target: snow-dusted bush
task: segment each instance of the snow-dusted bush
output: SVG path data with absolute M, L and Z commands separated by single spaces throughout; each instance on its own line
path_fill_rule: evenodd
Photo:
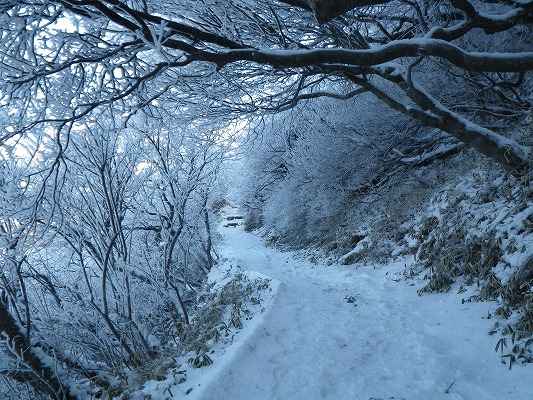
M 529 181 L 525 179 L 519 182 L 513 177 L 502 177 L 496 172 L 489 175 L 478 170 L 471 175 L 444 187 L 442 191 L 432 199 L 429 209 L 417 221 L 413 235 L 420 243 L 417 252 L 418 263 L 423 268 L 431 268 L 436 274 L 447 274 L 451 277 L 462 276 L 485 280 L 489 274 L 493 274 L 501 282 L 506 285 L 512 281 L 522 264 L 528 260 L 533 251 L 533 235 L 531 231 L 533 216 L 533 205 Z
M 194 318 L 191 326 L 182 326 L 180 333 L 181 346 L 188 352 L 192 351 L 196 354 L 187 361 L 195 367 L 199 367 L 209 364 L 209 346 L 220 341 L 228 340 L 235 330 L 239 330 L 243 328 L 245 320 L 251 319 L 253 315 L 252 308 L 261 306 L 262 292 L 270 289 L 270 279 L 252 278 L 238 271 L 220 282 L 215 281 L 203 288 L 202 292 L 198 296 L 197 302 L 193 312 Z
M 447 185 L 432 199 L 428 210 L 420 215 L 409 238 L 417 243 L 416 263 L 414 267 L 428 279 L 428 283 L 420 292 L 446 291 L 460 277 L 463 285 L 477 284 L 479 292 L 472 300 L 496 300 L 501 303 L 494 313 L 506 321 L 503 325 L 498 321 L 492 334 L 500 331 L 508 340 L 499 340 L 497 348 L 511 363 L 521 360 L 531 361 L 531 342 L 528 338 L 533 335 L 532 291 L 533 287 L 533 187 L 528 176 L 518 180 L 512 176 L 502 177 L 500 171 L 477 169 L 472 174 Z M 509 348 L 505 354 L 504 350 L 510 342 Z

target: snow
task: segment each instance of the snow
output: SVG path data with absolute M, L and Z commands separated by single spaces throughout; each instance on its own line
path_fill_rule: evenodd
M 352 263 L 349 261 L 352 257 L 357 255 L 364 250 L 367 245 L 368 247 L 369 241 L 368 237 L 364 237 L 363 239 L 358 242 L 356 246 L 352 250 L 340 257 L 339 258 L 338 262 L 343 265 Z
M 179 369 L 185 369 L 187 378 L 185 382 L 179 385 L 173 384 L 167 380 L 164 382 L 153 382 L 145 387 L 142 394 L 150 394 L 153 399 L 166 399 L 169 394 L 177 398 L 198 399 L 202 397 L 205 393 L 209 383 L 215 381 L 219 375 L 221 375 L 226 367 L 234 362 L 235 357 L 239 354 L 240 349 L 253 337 L 263 324 L 263 320 L 269 311 L 256 314 L 252 320 L 247 321 L 245 329 L 238 332 L 234 335 L 230 346 L 216 346 L 214 353 L 209 355 L 215 363 L 202 368 L 194 368 L 182 365 Z M 264 300 L 262 305 L 268 307 L 275 295 L 279 286 L 279 281 L 272 280 L 270 285 L 272 290 L 268 296 L 263 296 Z M 266 276 L 257 272 L 251 272 L 247 275 L 251 278 L 267 278 Z M 241 272 L 239 266 L 232 266 L 235 270 L 234 273 Z M 215 274 L 221 277 L 225 275 L 218 270 Z M 224 280 L 218 281 L 220 286 L 227 278 L 224 276 Z M 211 279 L 217 279 L 214 275 Z M 187 356 L 194 356 L 192 353 Z
M 413 260 L 405 259 L 386 266 L 356 265 L 351 266 L 314 264 L 300 253 L 284 252 L 266 247 L 258 236 L 244 232 L 241 226 L 219 227 L 225 242 L 220 252 L 226 263 L 273 279 L 273 289 L 268 309 L 248 322 L 230 346 L 213 355 L 214 364 L 187 373 L 187 382 L 170 390 L 176 397 L 197 400 L 345 399 L 402 400 L 438 399 L 457 400 L 519 400 L 531 398 L 533 392 L 532 365 L 515 365 L 509 370 L 494 350 L 498 337 L 487 335 L 496 321 L 490 317 L 498 305 L 494 302 L 462 302 L 475 294 L 474 288 L 458 295 L 456 286 L 448 293 L 419 296 L 416 291 L 428 282 L 420 278 L 404 279 L 404 270 Z
M 203 382 L 212 382 L 232 360 L 240 349 L 261 325 L 277 292 L 280 282 L 256 271 L 245 271 L 240 266 L 233 263 L 234 260 L 227 260 L 211 270 L 208 277 L 209 282 L 214 284 L 214 288 L 221 288 L 238 274 L 245 274 L 250 280 L 261 279 L 270 279 L 270 290 L 266 293 L 261 293 L 262 302 L 255 310 L 255 314 L 252 319 L 244 321 L 245 329 L 233 333 L 230 342 L 209 343 L 212 353 L 207 354 L 215 362 L 207 367 L 195 368 L 187 364 L 187 359 L 194 356 L 194 351 L 178 360 L 179 366 L 172 370 L 167 378 L 162 381 L 152 381 L 145 384 L 143 389 L 139 394 L 138 398 L 144 400 L 148 395 L 152 399 L 164 399 L 181 398 L 186 395 L 188 399 L 198 399 L 202 394 L 206 386 Z M 247 306 L 253 311 L 254 306 Z M 179 381 L 186 377 L 183 383 Z M 263 313 L 257 309 L 264 309 Z
M 453 145 L 445 144 L 441 144 L 432 151 L 413 157 L 405 157 L 401 159 L 401 162 L 408 164 L 418 163 L 420 164 L 425 162 L 425 161 L 433 159 L 444 153 L 449 152 L 464 146 L 463 144 L 451 144 Z

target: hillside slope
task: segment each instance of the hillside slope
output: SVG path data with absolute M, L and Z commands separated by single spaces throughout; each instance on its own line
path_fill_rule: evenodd
M 244 232 L 240 225 L 220 228 L 225 241 L 221 255 L 246 269 L 258 271 L 281 282 L 277 296 L 260 325 L 256 325 L 230 359 L 213 374 L 209 373 L 211 366 L 204 367 L 208 382 L 202 382 L 202 391 L 192 392 L 189 398 L 205 400 L 218 399 L 374 399 L 453 399 L 516 400 L 529 398 L 533 390 L 530 365 L 515 366 L 510 371 L 494 351 L 495 339 L 487 334 L 493 323 L 489 317 L 499 305 L 495 302 L 463 302 L 477 292 L 472 287 L 457 295 L 458 283 L 453 288 L 453 292 L 421 297 L 416 292 L 428 283 L 423 278 L 405 279 L 404 268 L 414 260 L 408 256 L 388 265 L 326 265 L 322 261 L 315 265 L 300 253 L 282 252 L 265 246 L 258 236 Z

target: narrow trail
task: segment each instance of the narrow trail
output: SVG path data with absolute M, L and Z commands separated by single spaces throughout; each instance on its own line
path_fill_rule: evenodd
M 420 297 L 415 292 L 424 282 L 405 280 L 400 276 L 403 264 L 377 268 L 366 266 L 315 265 L 293 253 L 284 253 L 265 246 L 258 237 L 244 232 L 240 226 L 221 228 L 225 243 L 222 256 L 233 260 L 244 269 L 261 272 L 281 282 L 276 298 L 259 326 L 240 346 L 229 362 L 203 389 L 201 400 L 287 400 L 342 399 L 383 400 L 463 399 L 468 400 L 515 400 L 533 399 L 532 366 L 516 366 L 510 371 L 500 361 L 494 350 L 496 338 L 486 335 L 494 321 L 482 318 L 496 307 L 494 303 L 460 303 L 465 295 L 439 294 Z

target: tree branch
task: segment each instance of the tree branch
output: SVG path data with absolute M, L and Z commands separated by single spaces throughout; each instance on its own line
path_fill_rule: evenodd
M 213 62 L 220 68 L 225 65 L 241 61 L 249 61 L 261 64 L 271 65 L 278 68 L 299 68 L 321 64 L 345 64 L 355 66 L 373 66 L 404 58 L 426 56 L 441 58 L 466 71 L 507 72 L 519 72 L 533 70 L 533 52 L 513 53 L 494 53 L 468 52 L 455 45 L 442 40 L 434 39 L 410 39 L 396 41 L 375 49 L 367 50 L 324 49 L 312 50 L 278 50 L 274 51 L 249 49 L 243 50 L 232 50 L 220 53 L 196 50 L 191 54 L 191 58 L 197 61 Z

